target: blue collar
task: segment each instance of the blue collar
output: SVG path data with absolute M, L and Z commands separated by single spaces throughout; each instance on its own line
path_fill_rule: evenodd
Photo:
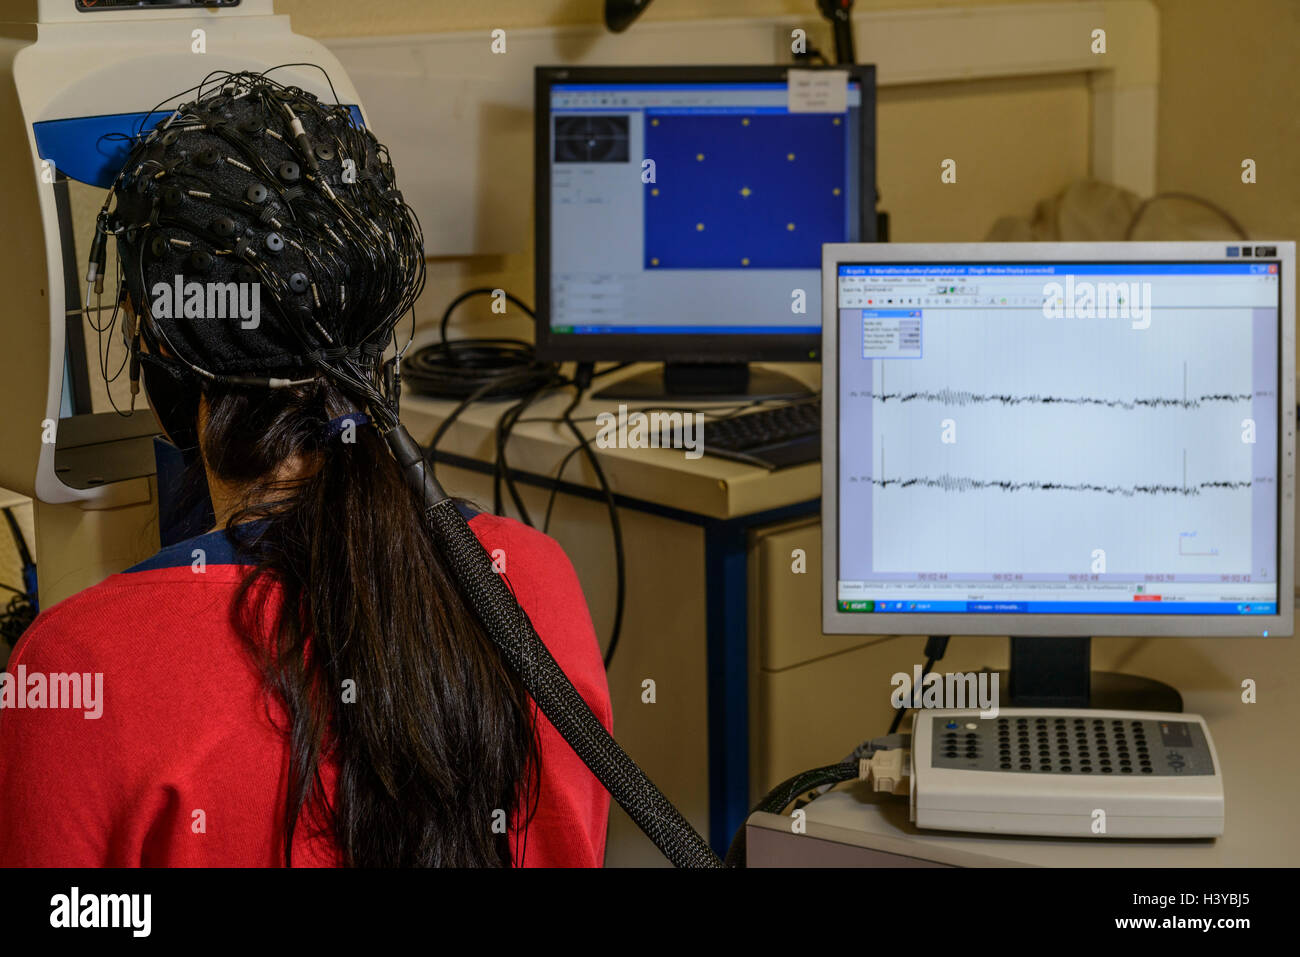
M 223 530 L 215 530 L 181 541 L 162 549 L 150 558 L 125 570 L 128 573 L 189 566 L 200 556 L 194 554 L 197 549 L 202 551 L 202 559 L 205 565 L 251 565 L 256 563 L 252 557 L 236 547 Z M 467 522 L 478 514 L 477 510 L 457 501 L 455 506 Z M 252 522 L 254 528 L 262 522 Z

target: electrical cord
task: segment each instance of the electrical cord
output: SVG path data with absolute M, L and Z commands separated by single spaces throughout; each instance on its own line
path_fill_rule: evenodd
M 620 639 L 626 603 L 626 558 L 620 519 L 612 490 L 596 456 L 571 415 L 594 378 L 617 370 L 621 365 L 595 373 L 590 364 L 580 364 L 573 379 L 564 379 L 556 370 L 540 381 L 531 370 L 522 370 L 482 382 L 474 391 L 464 397 L 440 424 L 427 445 L 431 473 L 436 476 L 436 453 L 439 444 L 454 423 L 470 405 L 486 398 L 501 396 L 502 390 L 526 387 L 532 388 L 499 417 L 494 431 L 495 453 L 493 468 L 493 512 L 504 515 L 503 487 L 525 524 L 536 527 L 511 474 L 508 463 L 507 448 L 511 432 L 531 404 L 552 389 L 574 385 L 578 390 L 562 416 L 548 420 L 565 424 L 579 442 L 562 462 L 560 474 L 573 456 L 580 453 L 586 456 L 595 473 L 607 506 L 615 549 L 616 589 L 614 619 L 603 656 L 605 669 L 610 667 Z M 549 497 L 543 531 L 547 531 L 560 480 L 557 474 Z
M 610 666 L 619 641 L 625 604 L 626 578 L 626 564 L 621 524 L 612 490 L 597 457 L 571 415 L 594 377 L 591 363 L 581 363 L 577 368 L 574 379 L 575 395 L 561 417 L 574 436 L 592 468 L 606 500 L 614 542 L 616 566 L 616 595 L 614 621 L 611 630 L 611 637 L 603 658 L 606 669 Z
M 36 591 L 36 568 L 24 536 L 10 507 L 5 507 L 3 511 L 20 559 L 24 583 L 23 590 L 0 582 L 0 587 L 14 592 L 0 615 L 0 638 L 12 648 L 34 620 L 38 612 L 38 603 Z
M 424 467 L 423 456 L 401 426 L 386 436 L 413 485 L 423 493 L 428 525 L 438 547 L 442 550 L 467 601 L 543 713 L 636 824 L 676 867 L 716 868 L 723 865 L 706 842 L 614 740 L 555 661 L 515 598 L 504 575 L 497 574 L 485 550 L 452 502 Z
M 927 640 L 924 652 L 927 658 L 921 674 L 922 682 L 929 673 L 935 663 L 943 657 L 949 640 L 948 636 L 930 636 Z M 908 709 L 904 707 L 899 709 L 896 713 L 889 729 L 890 734 L 896 733 Z M 919 694 L 922 688 L 918 687 L 913 689 L 913 694 Z
M 535 321 L 535 314 L 527 304 L 506 290 L 489 287 L 475 287 L 456 296 L 445 309 L 439 323 L 440 341 L 415 351 L 404 363 L 403 376 L 412 389 L 419 393 L 442 398 L 462 398 L 471 395 L 481 398 L 522 398 L 560 374 L 558 364 L 538 361 L 532 344 L 517 338 L 469 338 L 453 340 L 449 338 L 450 319 L 459 305 L 476 296 L 499 294 Z
M 753 806 L 750 815 L 759 812 L 781 814 L 787 806 L 804 796 L 810 801 L 835 785 L 861 777 L 860 761 L 869 759 L 878 752 L 907 748 L 910 744 L 910 734 L 898 734 L 891 731 L 888 735 L 864 741 L 839 762 L 799 773 L 778 784 Z M 743 823 L 733 837 L 725 859 L 725 866 L 733 868 L 746 866 L 746 827 Z
M 535 527 L 510 472 L 506 450 L 510 433 L 520 415 L 535 401 L 545 393 L 568 382 L 557 378 L 543 382 L 529 394 L 510 407 L 498 420 L 495 431 L 496 445 L 493 488 L 494 498 L 494 511 L 503 515 L 501 489 L 503 483 L 522 520 L 531 527 Z
M 697 406 L 680 406 L 664 405 L 640 406 L 637 410 L 645 413 L 660 412 L 685 412 L 700 413 L 715 421 L 723 421 L 740 415 L 769 403 L 777 403 L 777 408 L 818 400 L 814 397 L 791 399 L 783 397 L 766 397 L 756 398 L 739 404 L 701 409 Z M 559 417 L 538 416 L 520 419 L 520 423 L 543 422 L 560 422 Z M 578 423 L 598 421 L 600 414 L 582 417 L 576 417 L 572 420 Z M 616 367 L 595 373 L 593 378 L 615 371 L 632 363 L 624 363 Z
M 578 444 L 565 455 L 558 468 L 551 488 L 541 530 L 548 533 L 554 507 L 565 471 L 574 457 L 580 454 L 587 456 L 605 494 L 615 541 L 616 561 L 616 572 L 618 580 L 615 620 L 610 641 L 604 656 L 605 668 L 609 668 L 618 642 L 625 603 L 625 558 L 622 541 L 621 525 L 612 492 L 590 446 L 593 438 L 582 436 L 577 423 L 594 421 L 596 417 L 574 418 L 571 413 L 580 400 L 585 385 L 560 417 L 522 418 L 518 413 L 511 418 L 504 436 L 498 435 L 498 464 L 503 460 L 504 442 L 510 430 L 520 422 L 557 422 L 565 424 L 577 438 Z M 745 403 L 709 411 L 705 414 L 725 413 L 715 417 L 719 421 L 731 418 L 765 402 L 778 401 L 789 404 L 789 400 L 756 399 Z M 624 363 L 597 373 L 592 371 L 584 365 L 580 365 L 578 375 L 582 376 L 584 367 L 589 380 L 616 371 L 629 364 Z M 653 407 L 653 411 L 697 411 L 669 406 Z
M 778 814 L 801 794 L 817 787 L 839 783 L 857 778 L 859 771 L 858 761 L 853 760 L 804 771 L 785 780 L 774 788 L 752 808 L 749 816 L 760 811 L 768 813 Z M 746 867 L 746 824 L 742 823 L 734 835 L 724 860 L 724 866 L 731 868 Z
M 537 384 L 559 374 L 557 364 L 537 361 L 530 344 L 521 340 L 502 338 L 471 338 L 433 344 L 414 351 L 402 364 L 403 379 L 414 392 L 438 398 L 463 398 L 470 395 L 480 398 L 521 398 Z
M 456 308 L 465 301 L 480 295 L 494 295 L 499 291 L 491 287 L 475 287 L 460 294 L 453 299 L 445 309 L 439 324 L 441 342 L 447 342 L 450 319 Z M 532 308 L 506 290 L 500 289 L 502 296 L 509 302 L 513 303 L 531 319 L 535 320 L 535 314 Z
M 670 862 L 679 867 L 743 866 L 745 859 L 745 827 L 736 832 L 724 866 L 704 840 L 613 739 L 560 668 L 518 604 L 505 576 L 498 573 L 484 548 L 427 467 L 424 454 L 400 424 L 385 436 L 413 487 L 423 496 L 429 529 L 445 555 L 465 597 L 538 706 L 611 795 Z M 784 782 L 762 799 L 754 810 L 781 810 L 802 791 L 858 777 L 858 753 L 880 745 L 869 741 L 842 762 L 800 773 Z M 575 382 L 579 394 L 566 410 L 565 421 L 577 432 L 569 416 L 590 380 L 581 366 Z

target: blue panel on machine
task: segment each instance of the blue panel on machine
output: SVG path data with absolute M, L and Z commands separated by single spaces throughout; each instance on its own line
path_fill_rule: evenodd
M 111 186 L 129 153 L 135 137 L 166 119 L 172 113 L 169 109 L 165 111 L 140 112 L 78 117 L 40 121 L 33 124 L 38 156 L 53 163 L 57 170 L 73 180 L 106 189 Z M 364 126 L 358 107 L 348 106 L 358 127 Z

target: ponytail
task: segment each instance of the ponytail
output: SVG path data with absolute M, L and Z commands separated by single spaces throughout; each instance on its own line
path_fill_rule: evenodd
M 537 746 L 526 693 L 465 603 L 443 559 L 426 534 L 422 507 L 375 429 L 361 425 L 327 437 L 327 423 L 354 405 L 324 379 L 290 391 L 209 390 L 200 440 L 208 470 L 220 481 L 248 490 L 226 531 L 254 564 L 237 593 L 231 618 L 259 665 L 267 692 L 284 708 L 289 752 L 288 792 L 283 824 L 285 864 L 292 864 L 295 836 L 302 827 L 333 839 L 347 866 L 511 866 L 512 854 L 501 818 L 517 823 L 528 816 L 528 775 L 537 773 Z M 321 769 L 328 764 L 337 768 L 337 785 L 327 794 Z

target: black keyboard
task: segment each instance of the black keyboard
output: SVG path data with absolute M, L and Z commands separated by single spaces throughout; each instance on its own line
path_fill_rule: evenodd
M 773 470 L 820 461 L 821 411 L 820 399 L 811 399 L 759 411 L 706 422 L 703 429 L 703 451 L 708 454 L 748 463 Z

